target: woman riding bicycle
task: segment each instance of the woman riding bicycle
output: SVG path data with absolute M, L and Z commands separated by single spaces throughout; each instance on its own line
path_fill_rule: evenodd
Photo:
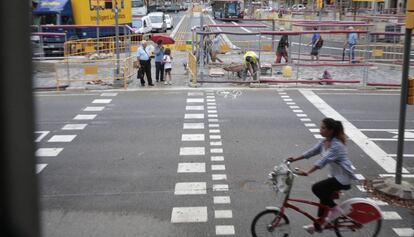
M 335 219 L 341 215 L 341 211 L 332 198 L 333 193 L 337 192 L 340 190 L 350 190 L 352 181 L 357 179 L 354 174 L 351 162 L 348 157 L 347 150 L 345 145 L 346 141 L 346 137 L 342 123 L 331 118 L 323 118 L 320 128 L 320 135 L 325 138 L 313 147 L 302 155 L 297 157 L 289 157 L 288 161 L 292 162 L 312 157 L 318 154 L 321 154 L 321 158 L 307 172 L 299 169 L 295 172 L 299 175 L 307 176 L 317 170 L 321 169 L 326 165 L 330 165 L 330 177 L 314 184 L 312 188 L 313 193 L 320 199 L 320 203 L 331 208 L 328 214 L 324 213 L 324 209 L 319 208 L 318 213 L 318 217 L 322 218 L 326 215 L 326 219 L 321 223 L 328 223 Z M 304 226 L 304 229 L 310 233 L 321 230 L 321 227 L 319 223 L 315 223 L 311 225 Z

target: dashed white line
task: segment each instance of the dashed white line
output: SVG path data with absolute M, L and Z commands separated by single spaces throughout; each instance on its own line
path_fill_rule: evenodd
M 204 114 L 199 114 L 191 113 L 189 114 L 185 114 L 184 118 L 187 119 L 204 119 Z
M 204 141 L 205 139 L 205 135 L 203 134 L 182 134 L 182 139 L 180 140 L 185 141 Z
M 107 104 L 111 103 L 112 99 L 96 99 L 91 102 L 94 104 Z
M 205 182 L 184 182 L 182 183 L 176 183 L 175 188 L 174 194 L 177 195 L 202 195 L 207 193 L 206 184 Z
M 186 95 L 191 96 L 203 96 L 203 92 L 188 92 L 188 94 Z
M 188 223 L 203 222 L 208 222 L 207 207 L 203 206 L 205 207 L 174 207 L 172 211 L 171 219 L 171 223 Z
M 210 128 L 209 133 L 220 133 L 220 130 L 218 129 L 211 129 Z
M 384 220 L 401 220 L 402 218 L 397 212 L 393 211 L 382 211 L 382 213 Z
M 233 225 L 217 225 L 216 228 L 216 235 L 233 235 L 235 234 L 235 230 Z
M 212 148 L 211 150 L 210 148 L 210 153 L 219 154 L 223 153 L 223 149 L 221 148 Z
M 204 103 L 204 98 L 188 98 L 187 101 L 187 103 Z
M 220 141 L 216 141 L 218 142 L 210 142 L 210 146 L 222 146 L 222 142 Z
M 314 123 L 305 123 L 304 125 L 307 127 L 316 127 L 316 124 Z
M 392 228 L 393 230 L 398 236 L 403 237 L 413 237 L 414 235 L 414 229 L 412 228 Z
M 223 180 L 227 180 L 227 178 L 226 174 L 212 174 L 212 180 L 216 181 Z
M 95 119 L 97 115 L 95 114 L 81 114 L 77 115 L 72 119 L 77 120 L 91 120 Z
M 36 164 L 36 174 L 39 174 L 45 167 L 46 169 L 47 164 Z
M 205 163 L 180 163 L 178 164 L 177 173 L 205 173 L 206 171 Z
M 230 197 L 228 196 L 214 196 L 213 201 L 214 204 L 230 204 L 231 202 Z
M 82 110 L 84 111 L 95 111 L 93 112 L 99 111 L 103 111 L 105 107 L 101 106 L 91 106 L 90 107 L 86 107 L 86 108 Z
M 212 140 L 221 139 L 221 135 L 211 135 L 209 136 L 210 140 Z
M 61 130 L 82 130 L 86 128 L 87 124 L 67 124 L 61 128 L 63 129 Z
M 209 124 L 209 127 L 212 128 L 218 128 L 219 126 L 219 124 Z
M 99 96 L 106 97 L 104 96 L 113 97 L 118 95 L 118 93 L 103 93 Z
M 208 121 L 212 123 L 213 122 L 218 122 L 218 119 L 208 119 Z
M 35 142 L 40 142 L 43 138 L 47 136 L 48 133 L 49 135 L 49 131 L 35 131 L 35 133 L 39 133 L 41 134 L 40 136 L 36 138 Z
M 204 106 L 186 106 L 186 110 L 195 110 L 199 111 L 200 110 L 204 110 Z
M 40 148 L 36 151 L 35 155 L 39 157 L 53 157 L 58 156 L 61 151 L 63 151 L 63 148 Z
M 183 129 L 204 129 L 204 123 L 184 123 L 183 125 Z
M 182 147 L 181 146 L 179 155 L 181 156 L 185 156 L 196 155 L 196 156 L 205 155 L 205 148 L 203 147 Z
M 218 170 L 222 171 L 225 170 L 225 165 L 211 165 L 211 170 L 216 171 L 220 171 Z
M 229 190 L 229 188 L 228 184 L 213 184 L 213 191 L 221 192 L 223 191 L 225 192 Z
M 70 142 L 74 140 L 72 139 L 75 139 L 77 135 L 55 135 L 51 137 L 48 141 L 49 142 Z
M 208 117 L 211 118 L 216 118 L 219 116 L 216 114 L 208 114 Z
M 224 156 L 211 156 L 211 161 L 224 161 Z
M 214 213 L 214 217 L 217 219 L 231 218 L 233 217 L 232 210 L 215 210 Z

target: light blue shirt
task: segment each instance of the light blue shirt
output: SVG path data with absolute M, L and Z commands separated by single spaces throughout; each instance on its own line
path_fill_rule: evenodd
M 148 53 L 146 53 L 146 52 L 142 46 L 138 48 L 137 53 L 137 59 L 139 60 L 146 61 L 150 59 Z
M 164 54 L 164 50 L 162 49 L 161 48 L 158 44 L 155 48 L 154 53 L 155 55 L 154 60 L 155 58 L 155 62 L 161 62 L 163 58 Z
M 323 140 L 302 155 L 306 159 L 316 155 L 321 154 L 321 159 L 317 160 L 314 165 L 321 169 L 326 165 L 330 165 L 330 176 L 335 178 L 343 185 L 347 185 L 351 184 L 352 180 L 357 180 L 352 167 L 352 162 L 349 160 L 346 147 L 338 138 L 332 138 L 331 145 L 328 149 L 324 149 L 323 145 L 326 139 Z
M 348 36 L 348 44 L 351 45 L 355 45 L 357 43 L 357 39 L 358 37 L 357 33 L 350 33 Z

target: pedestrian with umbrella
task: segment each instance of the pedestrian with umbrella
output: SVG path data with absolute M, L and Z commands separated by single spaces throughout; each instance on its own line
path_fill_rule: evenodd
M 154 56 L 155 62 L 156 80 L 156 82 L 163 81 L 164 81 L 164 65 L 162 61 L 164 56 L 164 50 L 163 43 L 161 39 L 158 39 L 157 44 L 154 51 L 155 57 Z

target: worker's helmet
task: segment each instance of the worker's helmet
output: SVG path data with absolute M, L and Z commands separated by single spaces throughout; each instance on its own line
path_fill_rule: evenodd
M 253 63 L 253 58 L 251 56 L 247 56 L 246 59 L 246 61 L 251 63 L 252 61 Z

